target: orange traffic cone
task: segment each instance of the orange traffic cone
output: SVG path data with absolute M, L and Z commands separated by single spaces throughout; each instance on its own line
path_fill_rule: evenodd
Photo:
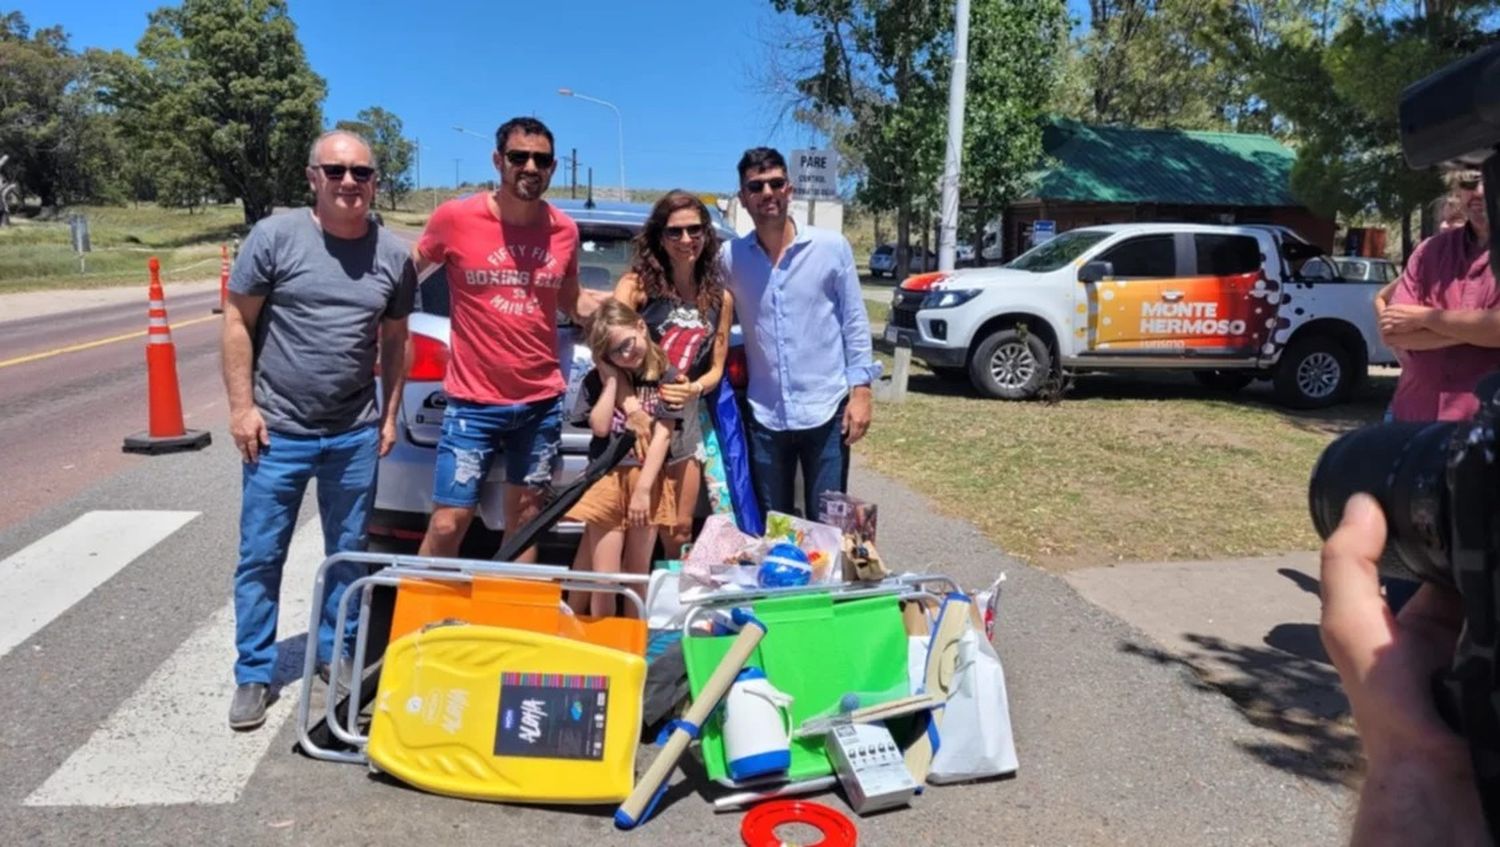
M 227 289 L 230 271 L 230 265 L 227 245 L 221 245 L 221 266 L 220 289 L 220 301 L 218 306 L 212 309 L 212 313 L 217 314 L 222 314 L 227 304 Z
M 123 451 L 153 454 L 207 447 L 212 439 L 209 431 L 185 430 L 176 367 L 175 346 L 172 342 L 159 273 L 160 264 L 155 256 L 147 263 L 150 271 L 148 344 L 147 349 L 149 430 L 126 437 Z

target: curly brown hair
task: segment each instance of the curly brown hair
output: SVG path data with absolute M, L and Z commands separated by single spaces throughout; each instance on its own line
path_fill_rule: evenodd
M 699 198 L 679 189 L 670 191 L 654 205 L 642 229 L 633 240 L 634 252 L 631 268 L 647 298 L 660 297 L 675 298 L 675 290 L 670 277 L 671 262 L 664 243 L 664 233 L 669 217 L 675 212 L 686 209 L 696 210 L 704 230 L 702 248 L 693 270 L 696 293 L 696 304 L 701 314 L 707 317 L 712 310 L 722 305 L 724 285 L 723 272 L 718 257 L 721 242 L 707 207 Z

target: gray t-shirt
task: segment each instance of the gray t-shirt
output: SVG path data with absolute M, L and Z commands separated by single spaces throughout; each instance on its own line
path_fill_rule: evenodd
M 412 311 L 416 282 L 408 245 L 373 222 L 365 238 L 350 240 L 326 235 L 308 210 L 298 210 L 264 219 L 251 230 L 234 265 L 228 288 L 236 293 L 265 298 L 254 332 L 254 400 L 270 430 L 296 435 L 339 434 L 378 420 L 374 376 L 381 319 L 402 319 Z

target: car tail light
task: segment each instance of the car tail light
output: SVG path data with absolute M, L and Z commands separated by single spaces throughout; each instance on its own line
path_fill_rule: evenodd
M 727 356 L 725 366 L 725 372 L 730 385 L 734 390 L 741 391 L 745 389 L 748 383 L 748 371 L 746 355 L 743 346 L 730 348 Z
M 412 334 L 412 354 L 408 369 L 407 378 L 412 381 L 441 381 L 445 376 L 449 358 L 449 348 L 443 343 L 426 335 Z

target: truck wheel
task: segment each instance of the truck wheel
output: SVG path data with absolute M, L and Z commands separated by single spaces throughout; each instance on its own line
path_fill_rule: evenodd
M 972 383 L 980 392 L 990 397 L 1012 400 L 1030 399 L 1037 396 L 1052 369 L 1051 354 L 1045 342 L 1035 334 L 1008 328 L 993 332 L 980 343 L 969 365 L 969 375 Z
M 1292 408 L 1309 409 L 1325 407 L 1346 400 L 1355 381 L 1349 353 L 1333 337 L 1314 335 L 1294 340 L 1283 354 L 1276 370 L 1273 381 L 1275 394 L 1279 402 Z
M 1245 370 L 1200 370 L 1194 372 L 1194 376 L 1201 385 L 1213 390 L 1229 392 L 1236 392 L 1248 386 L 1254 379 L 1254 372 Z

